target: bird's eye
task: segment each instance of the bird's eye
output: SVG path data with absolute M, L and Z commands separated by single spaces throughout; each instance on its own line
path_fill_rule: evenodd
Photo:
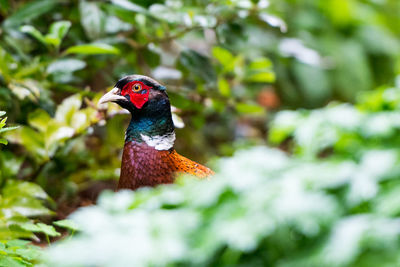
M 139 92 L 142 88 L 141 84 L 139 83 L 137 83 L 132 86 L 132 90 L 135 92 Z

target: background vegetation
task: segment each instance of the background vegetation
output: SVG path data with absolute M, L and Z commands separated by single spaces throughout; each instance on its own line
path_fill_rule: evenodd
M 52 0 L 20 1 L 0 0 L 0 111 L 0 206 L 0 266 L 144 266 L 160 265 L 261 266 L 395 266 L 399 264 L 400 205 L 399 160 L 400 82 L 396 77 L 400 72 L 400 2 L 396 0 L 357 0 L 165 1 L 118 0 L 102 1 L 74 1 Z M 120 77 L 134 73 L 148 75 L 166 83 L 174 111 L 177 133 L 176 149 L 193 160 L 212 163 L 218 174 L 209 181 L 196 181 L 186 177 L 173 185 L 133 192 L 103 193 L 96 205 L 74 211 L 80 207 L 94 204 L 100 191 L 114 188 L 119 172 L 123 135 L 129 116 L 113 105 L 98 110 L 97 101 Z M 39 248 L 62 238 L 45 249 Z M 73 212 L 72 221 L 64 219 Z

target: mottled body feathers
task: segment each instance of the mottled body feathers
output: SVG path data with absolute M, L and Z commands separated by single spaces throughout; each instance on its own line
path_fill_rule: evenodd
M 122 166 L 118 189 L 122 189 L 127 188 L 132 189 L 136 189 L 142 186 L 154 186 L 160 184 L 169 183 L 173 182 L 177 174 L 182 173 L 190 174 L 202 178 L 213 174 L 213 171 L 206 167 L 178 154 L 174 149 L 166 150 L 157 150 L 143 142 L 140 143 L 133 141 L 125 143 L 122 159 Z

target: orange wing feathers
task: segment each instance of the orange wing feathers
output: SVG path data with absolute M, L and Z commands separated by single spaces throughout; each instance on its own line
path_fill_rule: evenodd
M 210 175 L 213 175 L 214 173 L 212 170 L 183 156 L 178 154 L 174 149 L 170 154 L 169 157 L 172 162 L 173 162 L 175 171 L 177 172 L 181 172 L 190 174 L 196 176 L 200 178 L 204 178 Z

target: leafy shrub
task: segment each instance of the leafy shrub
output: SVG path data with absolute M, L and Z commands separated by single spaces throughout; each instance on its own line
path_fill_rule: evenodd
M 0 172 L 1 183 L 0 198 L 0 266 L 31 266 L 39 261 L 41 253 L 40 249 L 30 244 L 30 241 L 20 240 L 16 238 L 29 238 L 39 240 L 34 233 L 42 233 L 47 236 L 59 236 L 60 234 L 55 231 L 54 227 L 41 223 L 36 223 L 32 217 L 51 215 L 52 213 L 45 205 L 45 201 L 50 201 L 48 195 L 36 184 L 27 182 L 8 180 L 6 176 L 7 173 Z M 0 120 L 0 134 L 8 131 L 17 129 L 19 127 L 4 127 L 6 122 L 6 118 Z M 0 139 L 1 144 L 7 144 L 7 139 Z M 5 115 L 5 112 L 0 112 L 0 116 Z
M 270 138 L 278 144 L 293 134 L 292 146 L 298 156 L 290 156 L 276 149 L 257 147 L 236 153 L 234 157 L 220 160 L 216 176 L 207 181 L 185 179 L 176 185 L 161 186 L 156 189 L 143 189 L 135 192 L 103 193 L 97 206 L 83 208 L 71 216 L 83 231 L 70 240 L 59 242 L 46 252 L 49 264 L 60 266 L 155 266 L 176 265 L 227 266 L 237 265 L 258 266 L 390 266 L 397 265 L 400 248 L 399 194 L 400 156 L 393 146 L 387 144 L 389 135 L 398 132 L 397 108 L 400 103 L 400 88 L 395 87 L 367 94 L 356 106 L 346 105 L 336 105 L 313 111 L 282 112 L 277 115 Z M 385 129 L 372 127 L 370 133 L 363 127 L 371 127 L 373 119 L 380 125 L 385 124 Z M 328 149 L 334 149 L 334 153 L 317 156 Z
M 170 100 L 178 109 L 186 127 L 178 132 L 177 149 L 187 150 L 186 155 L 196 160 L 218 153 L 230 155 L 233 150 L 230 146 L 222 145 L 223 140 L 233 140 L 236 117 L 265 117 L 263 108 L 256 103 L 257 92 L 275 80 L 272 61 L 263 53 L 248 55 L 241 50 L 228 47 L 225 40 L 235 32 L 240 35 L 238 23 L 270 30 L 278 26 L 261 19 L 261 14 L 280 21 L 266 6 L 259 6 L 254 3 L 245 6 L 235 2 L 220 3 L 215 1 L 178 3 L 166 2 L 149 2 L 135 3 L 123 0 L 107 1 L 53 1 L 42 0 L 34 1 L 2 2 L 0 12 L 4 19 L 0 26 L 0 106 L 9 112 L 11 121 L 23 127 L 6 136 L 13 145 L 0 154 L 0 164 L 6 168 L 8 179 L 21 179 L 37 183 L 59 204 L 75 206 L 80 202 L 78 194 L 102 180 L 108 180 L 109 188 L 118 176 L 120 164 L 119 157 L 123 143 L 123 132 L 128 116 L 118 116 L 119 111 L 110 108 L 106 111 L 97 111 L 96 100 L 114 83 L 124 75 L 135 73 L 148 75 L 167 83 Z M 108 121 L 106 128 L 98 127 L 97 123 L 104 124 L 104 119 Z M 239 15 L 243 11 L 254 15 Z
M 32 266 L 40 261 L 41 253 L 40 248 L 29 244 L 29 241 L 17 240 L 8 240 L 6 241 L 0 241 L 0 266 L 9 267 Z

